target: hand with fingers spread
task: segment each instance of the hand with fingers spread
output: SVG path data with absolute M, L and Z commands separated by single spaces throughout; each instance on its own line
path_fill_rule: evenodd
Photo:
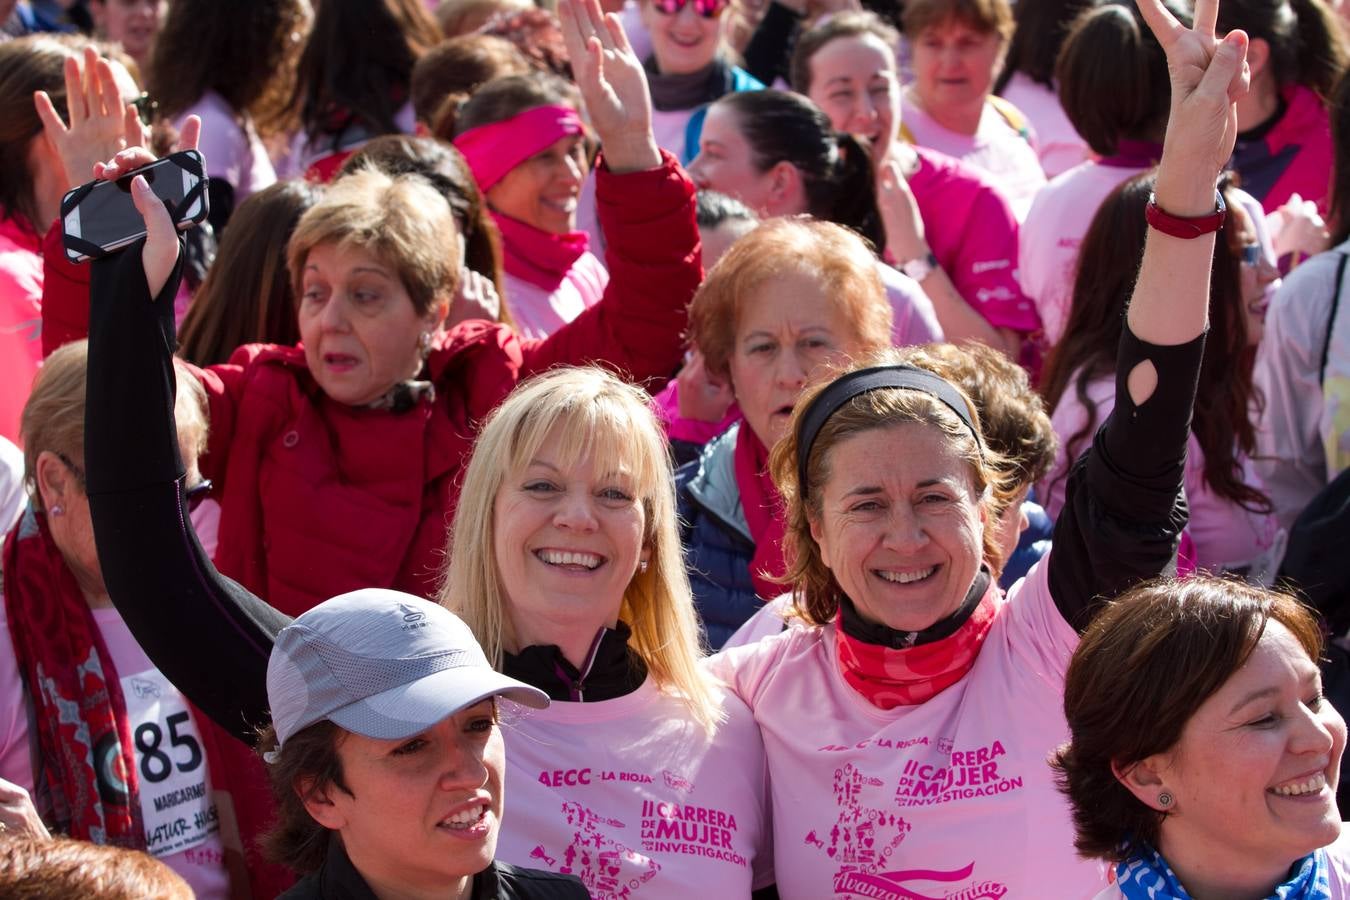
M 617 17 L 602 13 L 598 0 L 559 0 L 558 14 L 577 83 L 582 93 L 589 118 L 599 135 L 608 167 L 615 173 L 649 170 L 661 165 L 661 157 L 652 132 L 652 109 L 645 73 Z
M 1213 210 L 1214 192 L 1210 182 L 1227 163 L 1233 151 L 1237 130 L 1236 101 L 1248 92 L 1251 74 L 1246 62 L 1248 36 L 1236 30 L 1219 40 L 1215 34 L 1219 0 L 1197 0 L 1192 28 L 1185 27 L 1166 9 L 1161 0 L 1139 0 L 1139 10 L 1166 53 L 1171 83 L 1171 106 L 1158 182 L 1158 197 L 1168 195 L 1178 208 L 1167 207 L 1168 211 L 1178 215 L 1199 215 Z
M 47 137 L 57 149 L 65 169 L 67 190 L 90 179 L 95 162 L 108 159 L 123 149 L 144 145 L 144 132 L 135 107 L 123 102 L 111 64 L 91 47 L 85 49 L 82 61 L 75 57 L 68 58 L 64 65 L 68 127 L 59 115 L 49 95 L 44 91 L 35 92 L 34 103 Z

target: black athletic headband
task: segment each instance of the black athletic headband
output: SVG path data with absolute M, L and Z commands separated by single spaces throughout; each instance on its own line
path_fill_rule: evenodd
M 856 370 L 841 376 L 816 395 L 800 419 L 797 444 L 799 494 L 804 500 L 807 495 L 807 467 L 811 451 L 821 429 L 840 408 L 858 396 L 880 389 L 905 389 L 926 393 L 946 406 L 969 428 L 978 445 L 982 446 L 980 436 L 963 395 L 948 381 L 927 370 L 907 365 L 887 365 Z

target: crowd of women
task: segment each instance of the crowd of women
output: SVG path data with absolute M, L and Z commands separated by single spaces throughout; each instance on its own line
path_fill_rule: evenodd
M 1339 304 L 1350 244 L 1350 26 L 1318 0 L 905 0 L 560 0 L 546 9 L 516 0 L 89 0 L 0 6 L 0 331 L 0 895 L 17 897 L 620 898 L 1350 898 L 1350 850 L 1337 797 L 1345 742 L 1336 554 L 1307 554 L 1306 511 L 1335 506 L 1350 459 L 1350 304 Z M 60 212 L 66 192 L 93 179 L 127 190 L 145 235 L 86 264 L 67 257 Z M 209 176 L 207 221 L 182 232 L 137 169 L 174 150 L 199 150 Z

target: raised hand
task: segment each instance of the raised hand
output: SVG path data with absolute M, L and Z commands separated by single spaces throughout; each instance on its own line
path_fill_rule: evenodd
M 645 73 L 617 17 L 602 13 L 598 0 L 559 0 L 558 14 L 576 82 L 582 93 L 588 115 L 602 142 L 605 160 L 611 170 L 618 173 L 651 169 L 661 165 L 661 157 L 652 133 L 652 109 Z
M 459 288 L 451 302 L 445 325 L 448 328 L 463 321 L 474 319 L 497 321 L 500 315 L 501 303 L 492 280 L 481 274 L 466 267 L 461 270 Z
M 1196 0 L 1193 28 L 1184 27 L 1158 0 L 1138 0 L 1139 10 L 1163 48 L 1168 62 L 1172 96 L 1162 164 L 1158 176 L 1159 195 L 1173 192 L 1177 179 L 1186 180 L 1217 175 L 1231 157 L 1237 132 L 1236 101 L 1249 90 L 1250 72 L 1246 64 L 1248 37 L 1243 31 L 1233 31 L 1220 41 L 1215 35 L 1219 0 Z M 1175 199 L 1183 208 L 1167 209 L 1178 215 L 1198 215 L 1213 209 L 1213 191 L 1210 187 L 1197 191 L 1179 191 Z
M 65 170 L 67 190 L 90 179 L 96 162 L 107 159 L 125 148 L 144 145 L 144 132 L 134 107 L 123 103 L 111 65 L 91 48 L 85 48 L 82 61 L 73 57 L 66 59 L 64 66 L 69 127 L 62 120 L 47 92 L 39 91 L 34 94 L 35 107 L 47 136 L 60 155 Z

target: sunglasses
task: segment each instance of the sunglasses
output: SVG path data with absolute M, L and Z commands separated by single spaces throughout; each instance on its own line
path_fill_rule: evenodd
M 143 92 L 129 102 L 136 110 L 142 124 L 148 127 L 152 124 L 158 111 L 158 103 L 150 97 L 148 93 Z
M 1239 256 L 1242 264 L 1251 267 L 1255 267 L 1259 265 L 1263 258 L 1262 246 L 1258 243 L 1251 243 L 1243 246 L 1240 251 Z
M 685 6 L 692 2 L 696 13 L 704 19 L 716 19 L 729 5 L 730 0 L 652 0 L 653 6 L 663 14 L 672 16 L 678 15 Z
M 203 479 L 196 484 L 186 489 L 185 494 L 186 505 L 189 512 L 194 512 L 209 496 L 213 486 L 209 479 Z M 85 470 L 62 452 L 54 451 L 58 458 L 75 477 L 81 490 L 87 493 L 87 482 Z

